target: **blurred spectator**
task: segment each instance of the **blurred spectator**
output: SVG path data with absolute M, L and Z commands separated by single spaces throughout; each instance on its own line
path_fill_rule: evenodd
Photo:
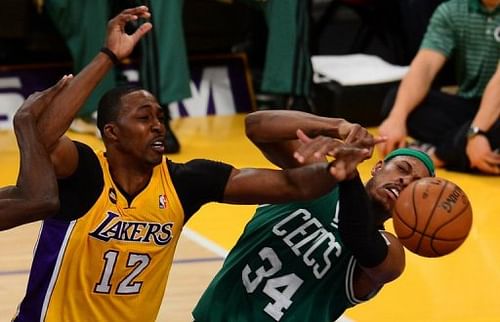
M 110 17 L 125 7 L 131 7 L 144 4 L 151 8 L 152 16 L 151 20 L 155 25 L 154 33 L 150 34 L 141 44 L 140 77 L 144 87 L 156 95 L 165 112 L 168 116 L 168 103 L 181 100 L 190 96 L 189 79 L 190 79 L 182 30 L 182 12 L 183 0 L 134 0 L 130 1 L 108 0 L 85 0 L 81 1 L 61 0 L 45 0 L 45 7 L 57 28 L 66 40 L 67 45 L 73 58 L 74 72 L 77 73 L 88 64 L 95 54 L 102 47 L 106 31 L 104 27 Z M 95 112 L 97 108 L 98 99 L 107 91 L 115 86 L 117 82 L 116 69 L 101 81 L 87 101 L 79 114 L 79 119 L 73 125 L 72 129 L 83 132 L 93 131 L 95 127 Z M 180 145 L 169 125 L 169 116 L 164 120 L 167 129 L 165 141 L 166 153 L 174 153 L 179 151 Z
M 380 134 L 388 138 L 385 144 L 380 145 L 380 152 L 385 155 L 394 149 L 406 145 L 407 134 L 417 140 L 413 146 L 429 153 L 437 166 L 459 171 L 476 171 L 491 174 L 500 174 L 500 154 L 493 151 L 500 147 L 500 11 L 500 7 L 497 0 L 450 0 L 440 5 L 434 12 L 419 51 L 411 64 L 409 72 L 402 81 L 396 95 L 396 90 L 389 93 L 382 111 L 387 117 L 379 127 Z M 431 88 L 437 74 L 449 59 L 453 59 L 458 85 L 458 91 L 455 95 Z

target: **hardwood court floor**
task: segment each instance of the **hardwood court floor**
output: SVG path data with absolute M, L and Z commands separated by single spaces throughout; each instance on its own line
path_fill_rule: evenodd
M 455 252 L 445 257 L 432 259 L 419 257 L 407 251 L 407 267 L 402 277 L 385 287 L 375 299 L 346 312 L 346 317 L 352 321 L 383 322 L 393 321 L 426 322 L 444 322 L 459 321 L 463 322 L 500 321 L 500 298 L 497 294 L 500 283 L 500 201 L 500 178 L 456 173 L 438 170 L 438 175 L 454 181 L 468 194 L 473 206 L 474 218 L 472 230 L 464 245 Z M 190 312 L 200 295 L 222 263 L 222 256 L 233 245 L 252 214 L 255 206 L 241 206 L 210 204 L 203 207 L 188 224 L 181 238 L 170 277 L 166 295 L 157 321 L 180 322 L 191 321 Z M 244 137 L 243 124 L 243 115 L 176 119 L 171 125 L 183 145 L 180 154 L 169 156 L 175 161 L 186 161 L 193 158 L 202 157 L 225 161 L 240 167 L 266 167 L 271 166 Z M 34 223 L 0 233 L 0 321 L 9 321 L 24 293 L 34 244 L 36 240 L 39 224 Z M 0 132 L 0 163 L 1 167 L 0 186 L 15 183 L 18 166 L 18 154 L 14 136 L 8 132 Z M 379 156 L 375 156 L 360 166 L 360 171 L 364 180 L 368 179 L 370 170 Z M 102 147 L 102 143 L 92 136 L 70 134 L 73 138 L 84 141 L 95 147 Z M 391 230 L 393 226 L 389 222 L 386 227 Z

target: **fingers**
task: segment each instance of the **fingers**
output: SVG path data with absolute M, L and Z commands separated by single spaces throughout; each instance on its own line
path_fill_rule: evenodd
M 484 158 L 484 159 L 479 160 L 477 167 L 478 168 L 482 171 L 489 174 L 496 174 L 494 175 L 500 174 L 500 154 L 498 154 L 494 152 L 489 152 L 491 153 L 486 154 Z
M 349 159 L 354 161 L 359 160 L 358 163 L 363 160 L 365 160 L 368 156 L 369 158 L 369 149 L 367 148 L 359 148 L 354 146 L 348 145 L 343 145 L 336 148 L 332 151 L 332 156 L 336 158 L 337 159 Z
M 308 143 L 312 141 L 312 139 L 305 134 L 301 129 L 299 129 L 296 131 L 297 137 L 302 143 Z
M 69 84 L 73 77 L 73 75 L 65 75 L 54 85 L 40 92 L 36 92 L 30 95 L 19 109 L 17 113 L 19 114 L 26 113 L 32 114 L 34 118 L 37 119 L 46 107 L 50 105 L 55 97 Z
M 126 23 L 130 22 L 135 21 L 140 18 L 150 19 L 151 15 L 147 6 L 140 6 L 138 7 L 125 9 L 118 15 L 114 18 L 110 20 L 110 25 L 119 25 L 123 27 Z
M 308 139 L 301 142 L 306 142 L 295 151 L 294 156 L 300 163 L 319 161 L 325 160 L 326 156 L 331 155 L 331 151 L 339 145 L 345 144 L 342 141 L 328 137 L 319 136 L 312 139 Z
M 152 29 L 152 24 L 148 22 L 141 24 L 137 29 L 131 36 L 134 43 L 135 44 L 148 32 Z
M 149 18 L 151 14 L 150 15 L 149 9 L 148 7 L 143 5 L 144 6 L 139 6 L 132 8 L 130 8 L 123 10 L 121 14 L 126 15 L 137 15 L 144 18 Z
M 330 168 L 329 166 L 329 171 L 332 176 L 338 181 L 342 181 L 346 179 L 347 175 L 346 171 L 345 162 L 341 160 L 336 160 L 332 162 Z
M 357 172 L 357 165 L 367 158 L 368 158 L 370 154 L 369 149 L 361 149 L 351 146 L 344 146 L 337 148 L 334 152 L 335 160 L 330 163 L 331 165 L 329 168 L 330 174 L 338 181 L 342 181 L 346 179 L 352 178 Z
M 372 137 L 372 136 L 368 131 L 367 129 L 358 124 L 352 124 L 350 128 L 350 130 L 347 136 L 344 140 L 347 143 L 354 143 L 358 141 L 368 137 Z
M 470 167 L 476 168 L 482 172 L 488 174 L 496 175 L 500 174 L 500 166 L 497 166 L 489 164 L 485 162 L 481 162 L 477 164 Z
M 388 139 L 386 138 L 383 142 L 378 145 L 379 149 L 380 153 L 381 151 L 382 156 L 385 156 L 392 151 L 398 148 L 407 146 L 406 145 L 406 141 L 404 140 L 394 140 Z
M 134 47 L 143 36 L 152 29 L 152 24 L 148 22 L 142 23 L 137 23 L 138 26 L 134 33 L 130 35 L 125 32 L 125 25 L 129 22 L 136 22 L 139 18 L 148 19 L 151 17 L 148 7 L 144 6 L 138 6 L 140 7 L 130 8 L 123 11 L 118 15 L 109 21 L 108 26 L 107 34 L 105 42 L 105 46 L 114 53 L 116 57 L 120 60 L 128 56 L 132 51 Z

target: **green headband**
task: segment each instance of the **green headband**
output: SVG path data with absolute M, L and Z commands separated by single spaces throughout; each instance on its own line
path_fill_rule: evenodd
M 429 172 L 431 176 L 435 177 L 435 168 L 432 159 L 424 152 L 418 150 L 407 148 L 400 148 L 395 150 L 394 150 L 387 155 L 384 160 L 384 161 L 388 161 L 398 156 L 408 156 L 416 158 L 422 162 L 425 166 Z

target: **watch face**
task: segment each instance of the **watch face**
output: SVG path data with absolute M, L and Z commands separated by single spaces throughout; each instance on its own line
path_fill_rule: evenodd
M 479 131 L 480 130 L 476 127 L 470 127 L 467 132 L 467 137 L 469 138 L 475 136 Z
M 468 137 L 466 138 L 471 138 L 479 134 L 484 135 L 486 135 L 486 132 L 482 130 L 475 126 L 473 126 L 469 128 L 466 135 Z

